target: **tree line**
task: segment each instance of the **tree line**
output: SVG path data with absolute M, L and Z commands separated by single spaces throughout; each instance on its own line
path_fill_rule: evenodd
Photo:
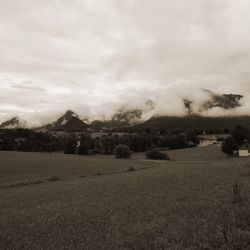
M 108 155 L 113 154 L 116 146 L 119 145 L 126 145 L 134 152 L 145 152 L 153 148 L 168 149 L 177 149 L 195 146 L 200 142 L 195 132 L 187 132 L 189 133 L 178 132 L 169 134 L 166 132 L 151 132 L 148 128 L 145 132 L 135 133 L 128 133 L 120 135 L 116 133 L 111 133 L 107 135 L 94 138 L 87 132 L 77 135 L 73 133 L 65 136 L 57 136 L 52 134 L 37 132 L 27 129 L 7 129 L 5 130 L 0 130 L 0 150 L 5 151 L 43 152 L 49 152 L 62 151 L 67 154 L 80 154 L 84 155 L 93 154 L 104 154 Z
M 65 144 L 65 139 L 51 135 L 47 133 L 39 133 L 32 131 L 28 129 L 8 129 L 4 130 L 0 130 L 0 150 L 5 151 L 12 151 L 35 152 L 51 152 L 60 151 L 64 150 Z
M 167 135 L 169 134 L 162 134 L 152 133 L 148 131 L 141 133 L 123 134 L 125 135 L 112 134 L 100 137 L 94 138 L 91 137 L 91 134 L 85 133 L 81 134 L 79 141 L 74 134 L 67 139 L 64 153 L 69 154 L 74 154 L 76 153 L 84 155 L 93 154 L 104 154 L 109 155 L 114 153 L 116 146 L 121 145 L 126 145 L 134 152 L 145 152 L 153 148 L 168 149 L 177 149 L 186 148 L 192 146 L 196 146 L 199 142 L 197 135 L 193 132 Z

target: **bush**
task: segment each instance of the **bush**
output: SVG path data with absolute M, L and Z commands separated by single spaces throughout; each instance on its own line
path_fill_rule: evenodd
M 145 153 L 147 158 L 148 159 L 163 160 L 170 160 L 169 156 L 165 153 L 163 153 L 156 149 L 152 149 L 150 150 Z
M 116 158 L 124 159 L 128 159 L 131 158 L 132 153 L 131 152 L 130 148 L 126 145 L 119 145 L 115 147 L 115 154 Z

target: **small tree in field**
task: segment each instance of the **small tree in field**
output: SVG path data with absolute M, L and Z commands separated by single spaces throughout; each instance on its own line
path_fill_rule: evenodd
M 222 144 L 222 152 L 229 155 L 233 155 L 234 154 L 234 150 L 237 150 L 238 148 L 238 146 L 235 141 L 232 137 L 228 137 Z
M 131 152 L 130 148 L 126 145 L 119 145 L 115 147 L 115 157 L 119 159 L 127 159 L 131 158 L 132 153 Z
M 145 153 L 147 158 L 147 159 L 162 160 L 170 160 L 169 156 L 165 153 L 163 153 L 156 149 L 152 149 L 150 150 Z

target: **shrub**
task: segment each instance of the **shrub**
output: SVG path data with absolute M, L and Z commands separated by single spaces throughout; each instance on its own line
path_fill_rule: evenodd
M 163 153 L 156 149 L 152 149 L 150 150 L 145 153 L 147 158 L 149 159 L 162 160 L 170 160 L 169 156 L 165 153 Z
M 115 147 L 115 154 L 116 158 L 124 159 L 128 159 L 131 158 L 132 153 L 131 152 L 130 148 L 126 145 L 119 145 Z

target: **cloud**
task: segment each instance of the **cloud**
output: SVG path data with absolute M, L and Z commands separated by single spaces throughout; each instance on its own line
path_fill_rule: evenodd
M 248 0 L 201 0 L 197 1 L 169 0 L 127 0 L 123 1 L 111 0 L 68 0 L 21 0 L 0 1 L 0 122 L 14 115 L 24 116 L 33 124 L 45 123 L 68 109 L 73 109 L 83 117 L 100 118 L 105 114 L 109 117 L 125 103 L 134 108 L 142 107 L 147 99 L 151 99 L 155 104 L 153 113 L 182 115 L 186 113 L 182 103 L 183 97 L 201 103 L 203 98 L 208 98 L 199 89 L 206 88 L 218 93 L 235 93 L 244 95 L 243 106 L 238 109 L 238 114 L 247 114 L 250 107 L 249 95 L 250 91 L 250 76 L 249 69 L 250 59 L 249 10 L 250 4 Z M 222 110 L 215 110 L 208 114 L 224 114 Z
M 15 84 L 11 87 L 18 89 L 25 90 L 35 91 L 38 92 L 36 91 L 40 92 L 44 92 L 45 90 L 44 88 L 37 86 L 30 86 L 23 84 Z

